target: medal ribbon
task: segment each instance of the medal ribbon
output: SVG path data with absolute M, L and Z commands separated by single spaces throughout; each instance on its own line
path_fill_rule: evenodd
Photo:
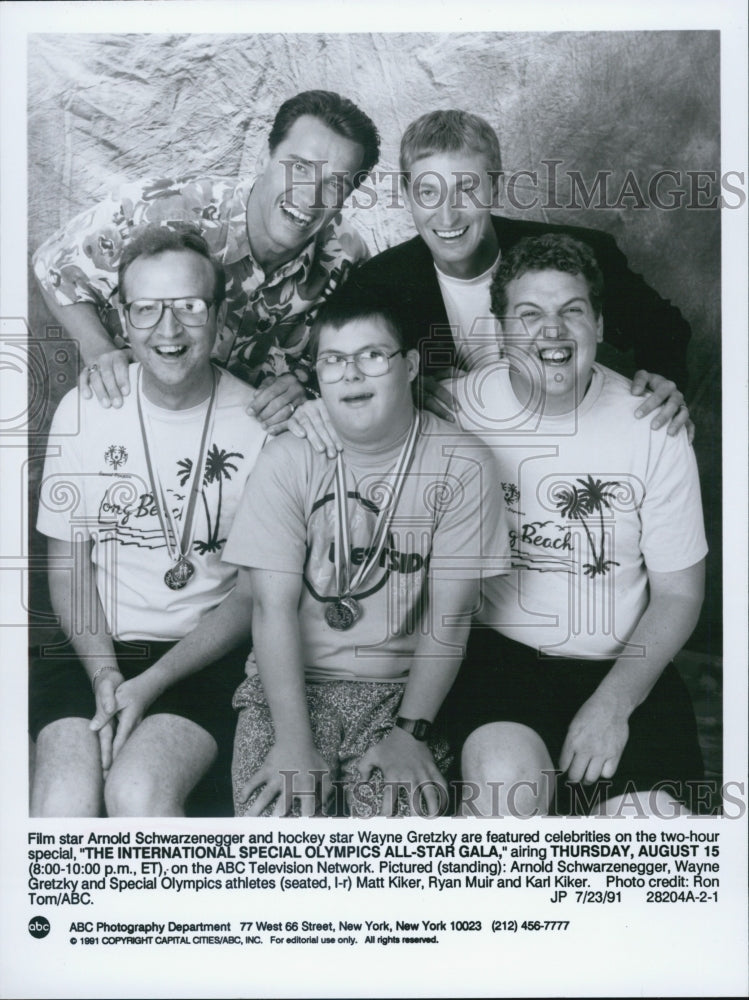
M 193 464 L 189 498 L 183 522 L 182 538 L 180 538 L 168 505 L 159 473 L 152 461 L 141 397 L 142 392 L 141 383 L 142 368 L 138 368 L 137 403 L 140 426 L 151 490 L 168 553 L 170 558 L 175 564 L 185 557 L 192 542 L 194 515 L 205 458 L 206 446 L 215 413 L 218 380 L 216 370 L 212 368 L 213 382 L 209 403 L 204 422 L 197 462 Z
M 350 529 L 347 511 L 347 493 L 342 452 L 338 452 L 336 459 L 336 479 L 335 502 L 336 533 L 334 562 L 338 600 L 351 595 L 354 590 L 360 588 L 378 562 L 384 548 L 403 488 L 406 476 L 412 462 L 420 424 L 420 418 L 417 412 L 412 423 L 391 477 L 392 488 L 392 499 L 377 515 L 372 541 L 367 558 L 362 562 L 355 576 L 351 580 L 350 549 Z

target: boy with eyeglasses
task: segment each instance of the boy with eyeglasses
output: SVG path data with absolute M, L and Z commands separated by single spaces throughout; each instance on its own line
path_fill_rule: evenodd
M 323 400 L 344 448 L 334 460 L 311 449 L 306 442 L 287 434 L 268 445 L 250 478 L 223 557 L 249 569 L 253 600 L 253 652 L 234 702 L 239 714 L 232 768 L 237 814 L 344 811 L 363 816 L 382 810 L 436 814 L 448 808 L 444 775 L 449 749 L 431 724 L 458 670 L 482 576 L 504 571 L 508 545 L 498 490 L 484 445 L 430 414 L 416 411 L 411 389 L 418 370 L 418 354 L 404 339 L 391 310 L 351 280 L 326 304 L 315 325 L 316 368 Z M 345 794 L 331 803 L 333 781 Z
M 212 260 L 206 242 L 196 233 L 178 233 L 158 226 L 145 229 L 124 251 L 119 272 L 122 320 L 136 362 L 130 368 L 133 390 L 120 409 L 103 410 L 95 399 L 83 400 L 76 389 L 63 398 L 53 421 L 41 490 L 38 529 L 48 537 L 50 595 L 68 643 L 46 645 L 32 661 L 30 684 L 30 728 L 37 745 L 30 811 L 37 816 L 146 815 L 183 815 L 188 795 L 215 762 L 217 781 L 228 772 L 233 726 L 231 695 L 241 677 L 249 634 L 247 575 L 220 561 L 220 555 L 246 479 L 266 438 L 257 420 L 245 412 L 254 390 L 211 364 L 211 350 L 225 311 L 223 269 Z

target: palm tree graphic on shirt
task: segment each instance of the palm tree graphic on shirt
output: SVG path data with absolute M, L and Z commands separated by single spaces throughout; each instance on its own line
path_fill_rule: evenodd
M 214 442 L 206 455 L 201 492 L 208 530 L 208 541 L 196 539 L 193 544 L 196 551 L 202 555 L 220 550 L 226 539 L 218 537 L 221 517 L 223 486 L 223 480 L 231 480 L 231 471 L 236 472 L 238 468 L 230 459 L 244 457 L 242 453 L 230 452 L 218 448 Z M 185 486 L 192 474 L 192 460 L 188 458 L 178 461 L 178 478 L 181 486 Z M 215 522 L 212 523 L 206 490 L 213 483 L 218 483 L 218 500 L 216 511 Z
M 576 478 L 576 484 L 565 483 L 554 490 L 555 505 L 563 517 L 579 521 L 585 530 L 593 562 L 583 563 L 583 570 L 587 576 L 605 575 L 611 566 L 620 564 L 614 560 L 605 560 L 605 543 L 604 508 L 611 510 L 610 500 L 614 500 L 614 495 L 609 488 L 621 485 L 616 481 L 601 481 L 588 474 L 586 479 Z M 597 550 L 595 540 L 587 520 L 598 512 L 600 523 L 600 552 Z

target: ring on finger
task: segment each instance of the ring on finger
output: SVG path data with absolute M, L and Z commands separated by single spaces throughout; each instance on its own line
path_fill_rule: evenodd
M 99 368 L 98 364 L 94 363 L 88 367 L 87 366 L 86 371 L 89 376 L 95 372 L 99 370 Z
M 288 406 L 290 407 L 290 416 L 293 415 L 296 409 L 296 404 L 293 402 L 289 402 Z

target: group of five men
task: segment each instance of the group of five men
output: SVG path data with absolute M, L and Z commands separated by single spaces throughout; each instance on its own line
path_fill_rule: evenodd
M 586 808 L 612 809 L 621 795 L 650 792 L 650 807 L 673 807 L 701 766 L 691 703 L 670 660 L 686 641 L 700 612 L 704 547 L 697 477 L 681 395 L 670 381 L 650 375 L 651 395 L 642 401 L 647 372 L 630 384 L 594 362 L 604 330 L 617 346 L 634 347 L 637 363 L 683 379 L 688 325 L 632 271 L 610 237 L 595 231 L 500 218 L 491 211 L 501 168 L 497 136 L 485 120 L 462 111 L 428 112 L 407 128 L 401 144 L 401 182 L 419 236 L 368 261 L 365 243 L 340 214 L 343 202 L 379 159 L 378 130 L 360 109 L 335 93 L 311 90 L 291 98 L 279 109 L 257 175 L 237 185 L 223 178 L 196 177 L 135 183 L 75 220 L 36 252 L 35 269 L 50 308 L 83 350 L 82 386 L 62 400 L 53 423 L 40 499 L 39 530 L 49 537 L 50 593 L 67 639 L 33 657 L 29 716 L 36 747 L 31 810 L 40 815 L 178 815 L 208 770 L 227 775 L 236 717 L 232 772 L 235 814 L 441 812 L 530 815 L 569 808 L 581 781 L 590 789 Z

